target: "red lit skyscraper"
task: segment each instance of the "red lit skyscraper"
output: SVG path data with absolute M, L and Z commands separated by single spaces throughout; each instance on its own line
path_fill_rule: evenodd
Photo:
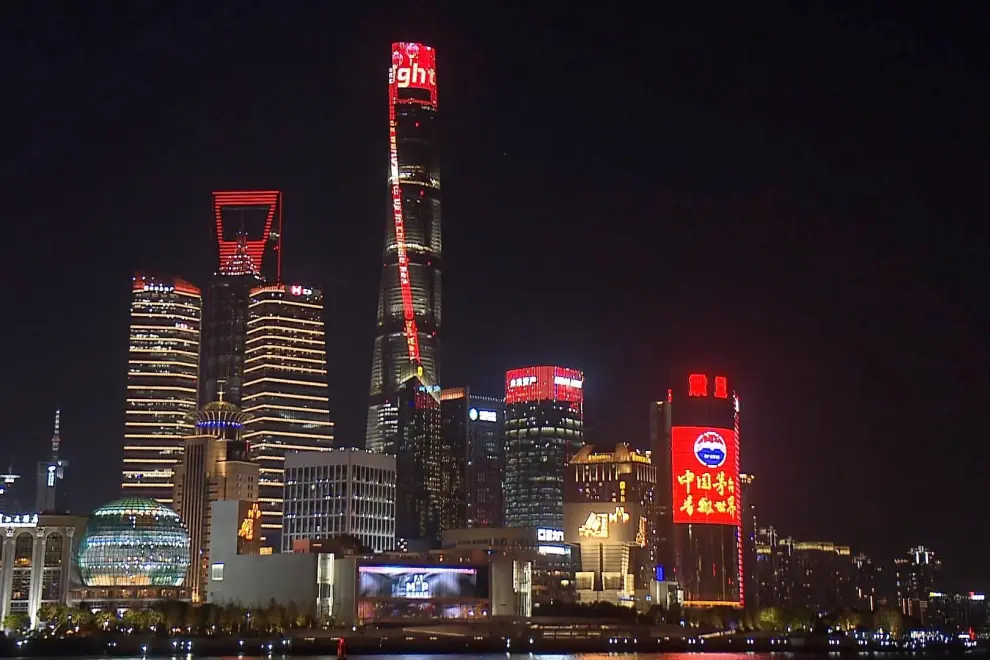
M 277 191 L 228 191 L 213 193 L 213 211 L 218 244 L 218 267 L 209 287 L 204 307 L 199 390 L 199 404 L 205 405 L 218 399 L 218 381 L 225 381 L 225 400 L 239 406 L 241 402 L 244 371 L 245 348 L 250 290 L 266 282 L 266 275 L 277 282 L 280 267 L 281 215 L 281 193 Z
M 366 439 L 366 449 L 394 453 L 399 435 L 399 395 L 408 380 L 415 378 L 429 391 L 437 394 L 441 316 L 441 202 L 437 139 L 437 94 L 435 49 L 421 44 L 400 42 L 392 44 L 389 84 L 389 210 L 386 222 L 383 264 L 374 348 Z M 401 482 L 402 463 L 398 467 Z
M 652 451 L 664 458 L 669 457 L 670 522 L 661 519 L 661 526 L 672 524 L 672 539 L 666 559 L 673 559 L 676 578 L 684 591 L 685 604 L 701 606 L 723 605 L 740 606 L 744 604 L 742 523 L 743 519 L 742 484 L 740 479 L 739 400 L 725 377 L 696 373 L 682 377 L 668 393 L 667 401 L 656 402 L 652 411 L 651 434 Z
M 541 527 L 562 530 L 564 525 L 564 496 L 565 464 L 583 445 L 583 372 L 552 365 L 509 370 L 506 375 L 505 422 L 505 525 L 511 527 Z

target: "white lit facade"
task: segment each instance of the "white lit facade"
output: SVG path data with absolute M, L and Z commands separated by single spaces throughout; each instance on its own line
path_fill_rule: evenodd
M 183 437 L 193 432 L 192 414 L 197 410 L 197 386 L 202 303 L 201 293 L 198 288 L 178 278 L 166 279 L 137 276 L 133 280 L 132 294 L 122 481 L 122 491 L 125 496 L 152 498 L 166 505 L 172 504 L 174 467 L 182 460 Z
M 252 416 L 246 424 L 245 440 L 250 444 L 250 459 L 260 465 L 259 500 L 262 512 L 262 541 L 265 546 L 280 547 L 283 510 L 283 468 L 286 455 L 291 452 L 325 452 L 333 445 L 333 423 L 330 419 L 322 291 L 308 287 L 279 284 L 252 289 L 250 297 L 245 356 L 242 411 Z
M 391 455 L 351 448 L 343 448 L 324 453 L 309 452 L 290 454 L 285 459 L 285 508 L 282 551 L 291 551 L 294 540 L 334 538 L 343 535 L 353 536 L 364 545 L 376 551 L 391 550 L 395 544 L 396 458 Z

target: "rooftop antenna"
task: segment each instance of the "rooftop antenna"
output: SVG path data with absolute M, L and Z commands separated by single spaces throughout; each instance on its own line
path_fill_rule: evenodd
M 53 462 L 58 462 L 58 457 L 60 442 L 60 407 L 57 407 L 56 410 L 54 426 L 54 433 L 52 439 L 52 456 Z

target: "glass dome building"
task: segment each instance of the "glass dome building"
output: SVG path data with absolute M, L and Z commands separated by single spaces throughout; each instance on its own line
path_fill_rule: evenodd
M 80 576 L 86 586 L 182 586 L 190 563 L 190 540 L 188 532 L 176 512 L 151 499 L 137 498 L 124 498 L 109 503 L 99 508 L 92 514 L 79 545 L 77 560 Z

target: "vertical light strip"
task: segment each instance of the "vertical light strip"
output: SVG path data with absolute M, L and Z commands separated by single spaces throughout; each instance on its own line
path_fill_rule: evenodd
M 389 104 L 390 179 L 393 205 L 393 213 L 398 259 L 399 274 L 404 316 L 404 331 L 410 361 L 418 364 L 420 360 L 418 333 L 413 305 L 404 227 L 404 220 L 399 177 L 396 118 L 397 88 L 393 81 L 390 85 Z

